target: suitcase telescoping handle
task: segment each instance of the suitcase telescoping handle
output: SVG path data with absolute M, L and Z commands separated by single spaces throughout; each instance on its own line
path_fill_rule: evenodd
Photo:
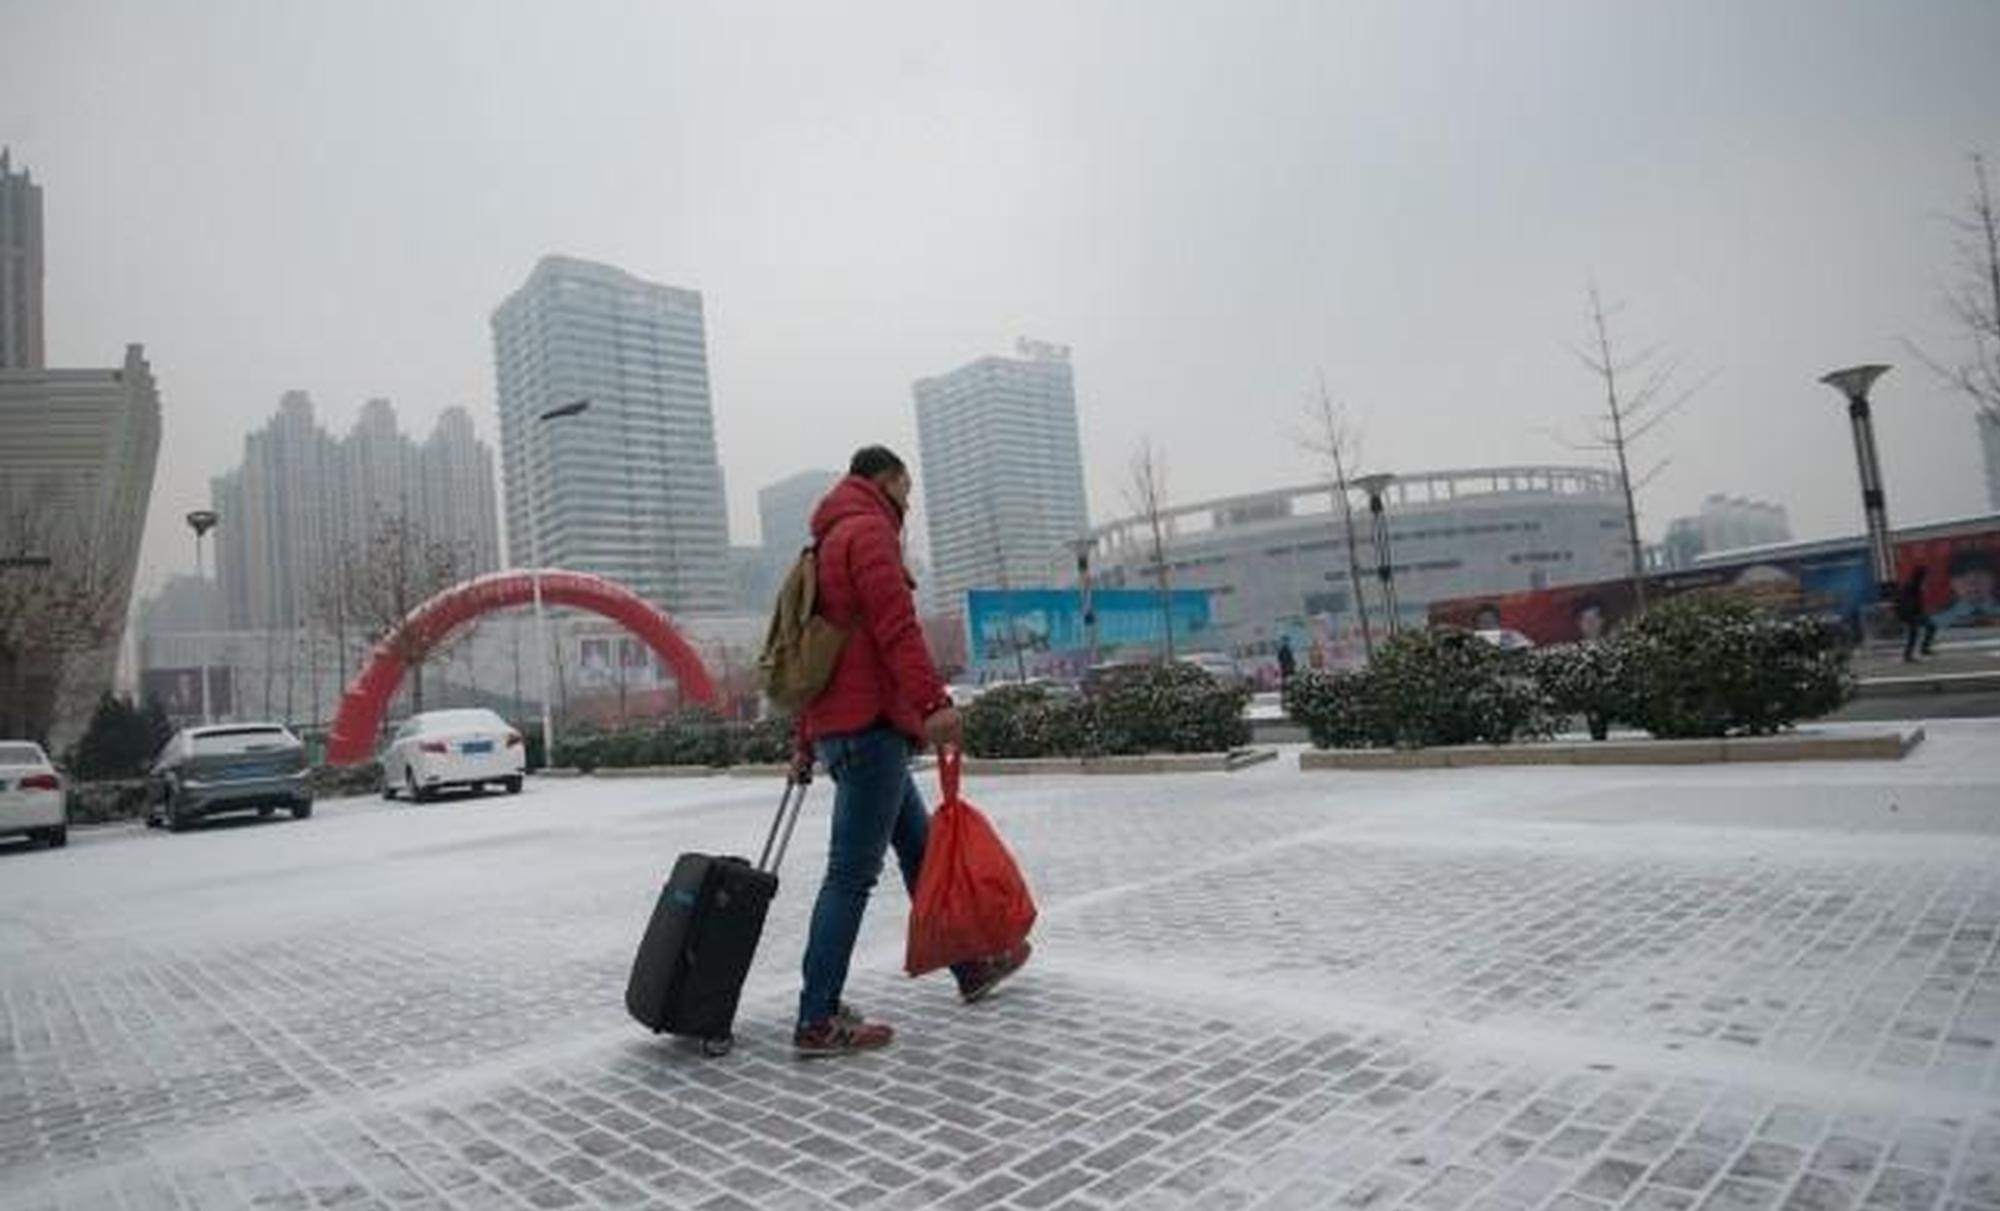
M 756 868 L 775 874 L 787 850 L 810 785 L 810 780 L 788 775 L 783 794 Z M 775 858 L 773 854 L 774 844 L 776 848 Z

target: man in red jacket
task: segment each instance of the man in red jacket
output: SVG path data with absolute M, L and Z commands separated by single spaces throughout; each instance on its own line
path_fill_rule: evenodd
M 817 611 L 849 634 L 831 682 L 800 715 L 801 764 L 818 757 L 837 785 L 827 870 L 814 906 L 805 956 L 795 1049 L 802 1057 L 839 1055 L 886 1046 L 894 1038 L 891 1027 L 867 1021 L 840 1001 L 867 900 L 892 844 L 907 888 L 914 894 L 928 834 L 929 814 L 909 770 L 909 757 L 926 741 L 940 747 L 960 743 L 960 718 L 927 653 L 901 554 L 901 532 L 913 484 L 906 466 L 893 452 L 878 446 L 856 452 L 846 477 L 819 503 L 810 526 L 817 549 Z M 978 1001 L 1026 961 L 1030 949 L 1025 942 L 1011 953 L 953 967 L 964 1001 Z

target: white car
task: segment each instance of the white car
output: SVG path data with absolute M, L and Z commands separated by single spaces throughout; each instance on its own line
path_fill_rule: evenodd
M 1477 636 L 1507 654 L 1532 650 L 1536 646 L 1533 641 L 1519 631 L 1510 629 L 1487 629 L 1476 631 Z
M 65 845 L 67 838 L 67 816 L 63 780 L 39 744 L 22 741 L 0 741 L 0 836 L 23 834 L 54 848 Z
M 1203 670 L 1219 683 L 1231 689 L 1246 685 L 1248 680 L 1239 664 L 1234 658 L 1221 653 L 1203 652 L 1180 657 L 1178 663 Z
M 490 709 L 455 709 L 426 712 L 412 717 L 400 726 L 381 755 L 384 799 L 402 792 L 413 802 L 427 802 L 440 788 L 464 787 L 479 791 L 489 784 L 502 784 L 511 795 L 522 790 L 527 755 L 521 734 Z

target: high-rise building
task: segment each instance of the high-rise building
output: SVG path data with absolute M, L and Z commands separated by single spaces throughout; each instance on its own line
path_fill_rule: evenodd
M 13 604 L 28 603 L 12 620 L 38 629 L 26 650 L 7 636 L 0 659 L 20 660 L 29 695 L 38 699 L 27 714 L 49 720 L 49 739 L 60 748 L 81 735 L 97 696 L 111 688 L 153 484 L 161 427 L 158 391 L 141 346 L 130 345 L 122 365 L 114 369 L 0 369 L 0 541 L 9 555 L 46 561 L 43 566 L 19 565 L 0 570 L 0 575 L 23 578 Z M 23 722 L 12 714 L 28 703 L 0 703 L 0 733 Z M 90 637 L 65 647 L 65 630 Z M 37 596 L 36 585 L 49 587 L 50 593 Z
M 41 369 L 44 365 L 43 302 L 43 243 L 41 191 L 25 169 L 14 172 L 9 150 L 0 148 L 0 369 Z
M 1672 520 L 1660 549 L 1662 565 L 1671 569 L 1691 566 L 1696 556 L 1709 553 L 1788 542 L 1793 538 L 1786 510 L 1781 505 L 1720 494 L 1706 496 L 1697 515 Z
M 917 381 L 914 386 L 921 462 L 920 481 L 938 598 L 948 606 L 971 588 L 1041 584 L 1050 578 L 1050 568 L 1067 566 L 1062 549 L 1086 533 L 1087 513 L 1073 376 L 1067 348 L 1023 339 L 1014 358 L 985 357 L 946 374 Z
M 1977 415 L 1984 460 L 1986 486 L 1990 508 L 2000 513 L 2000 411 L 1988 410 Z
M 699 292 L 648 282 L 609 266 L 549 255 L 492 315 L 510 561 L 525 566 L 537 555 L 543 565 L 603 575 L 670 611 L 692 614 L 727 612 L 732 598 L 725 494 L 714 434 L 702 298 Z M 539 421 L 548 410 L 586 399 L 590 407 L 578 415 Z
M 777 558 L 790 557 L 811 541 L 810 528 L 811 515 L 819 503 L 842 477 L 838 472 L 808 469 L 759 490 L 758 499 L 762 548 Z
M 336 439 L 317 423 L 311 399 L 303 390 L 285 393 L 276 417 L 246 439 L 243 464 L 213 481 L 211 495 L 222 520 L 214 533 L 216 565 L 228 626 L 240 629 L 286 629 L 312 623 L 342 560 L 357 557 L 385 521 L 400 520 L 424 541 L 452 544 L 468 577 L 498 568 L 497 508 L 490 448 L 478 439 L 465 408 L 447 408 L 421 447 L 401 432 L 391 403 L 370 399 L 347 438 Z

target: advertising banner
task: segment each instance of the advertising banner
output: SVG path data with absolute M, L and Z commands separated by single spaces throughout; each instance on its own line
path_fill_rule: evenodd
M 1839 544 L 1819 544 L 1807 553 L 1774 552 L 1647 578 L 1648 593 L 1660 598 L 1700 590 L 1724 590 L 1786 615 L 1813 615 L 1837 620 L 1857 637 L 1878 593 L 1866 548 L 1859 538 Z M 1432 603 L 1431 622 L 1477 629 L 1512 629 L 1541 645 L 1595 638 L 1630 613 L 1634 594 L 1625 580 Z M 1898 541 L 1895 546 L 1899 576 L 1906 580 L 1919 568 L 1925 569 L 1924 606 L 1940 630 L 2000 626 L 2000 527 L 1968 526 L 1952 535 Z
M 1081 594 L 1075 589 L 1027 589 L 1019 590 L 973 590 L 967 594 L 966 630 L 971 670 L 987 679 L 1015 677 L 1024 666 L 1030 676 L 1071 678 L 1081 676 L 1089 662 L 1089 633 L 1083 615 Z M 1157 591 L 1123 589 L 1094 591 L 1091 602 L 1097 619 L 1099 660 L 1116 659 L 1121 651 L 1157 651 L 1166 641 L 1166 619 L 1170 616 L 1175 643 L 1194 651 L 1208 638 L 1211 622 L 1209 598 L 1205 590 L 1172 590 L 1164 613 Z

